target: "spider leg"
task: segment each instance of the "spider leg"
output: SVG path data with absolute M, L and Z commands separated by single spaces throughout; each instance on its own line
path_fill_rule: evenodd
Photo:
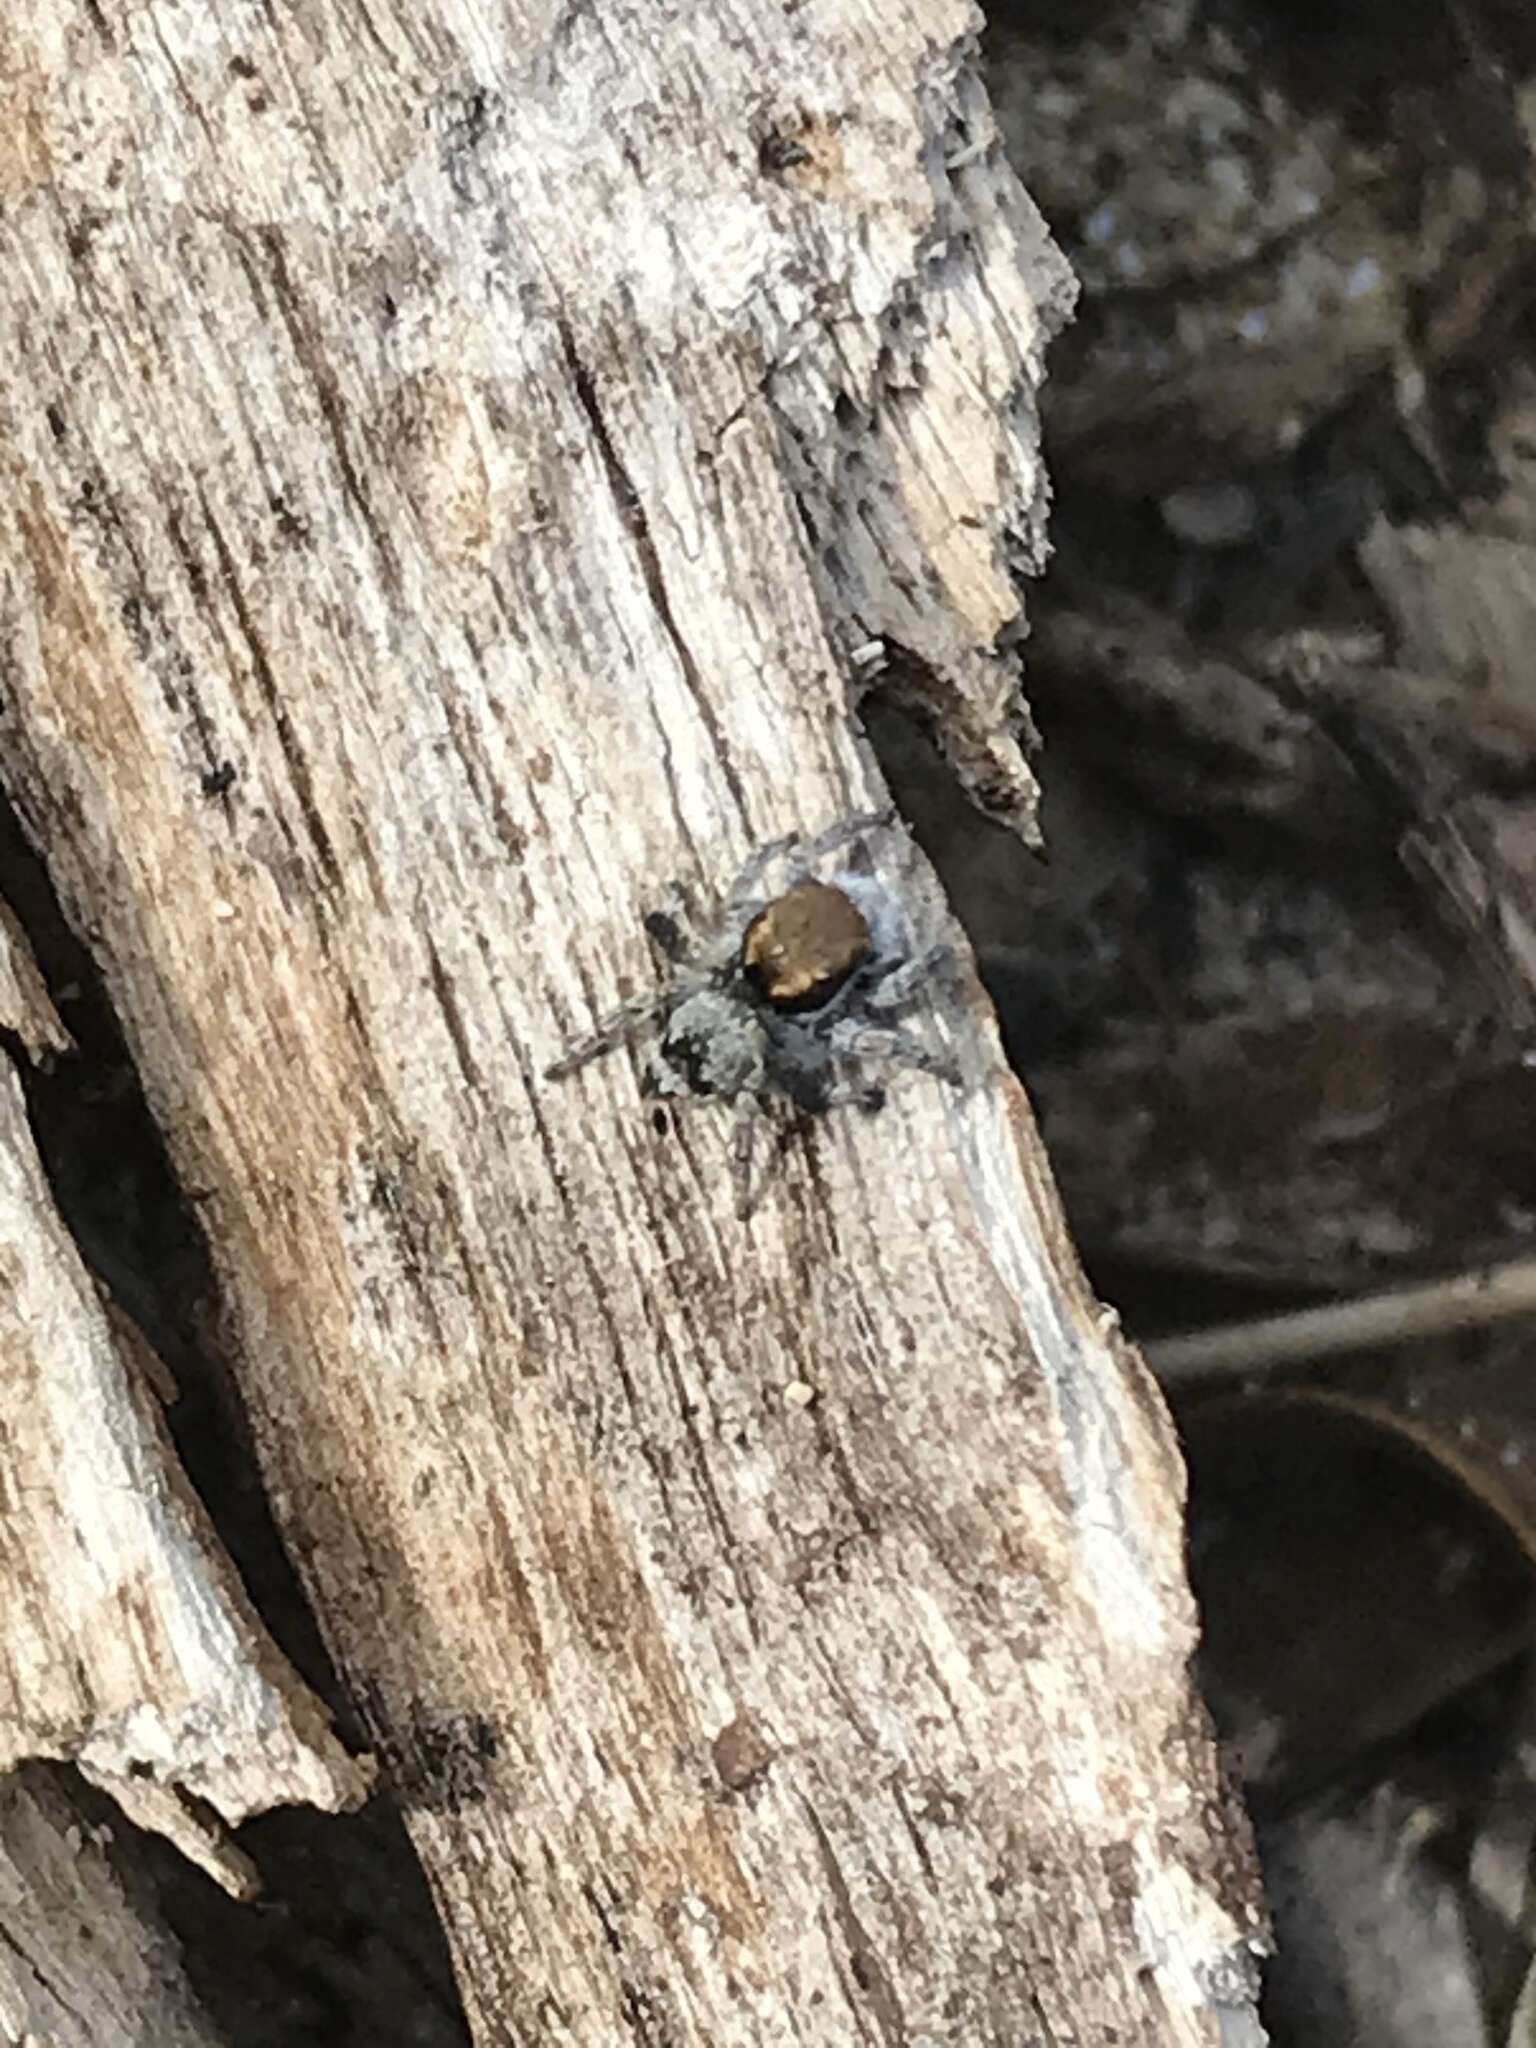
M 591 1033 L 571 1043 L 560 1057 L 544 1069 L 544 1078 L 552 1080 L 563 1079 L 590 1061 L 607 1053 L 638 1033 L 662 1014 L 671 1000 L 671 991 L 660 987 L 630 998 L 600 1018 Z
M 898 1009 L 909 1000 L 919 987 L 950 961 L 952 954 L 948 942 L 938 941 L 916 957 L 896 966 L 865 988 L 862 1000 L 872 1013 L 882 1014 Z
M 885 1104 L 885 1091 L 877 1083 L 842 1078 L 826 1084 L 816 1104 L 817 1113 L 847 1106 L 855 1107 L 867 1114 L 878 1112 Z
M 893 806 L 880 811 L 859 813 L 838 821 L 810 839 L 796 832 L 784 835 L 754 850 L 742 867 L 722 907 L 721 920 L 726 927 L 734 925 L 755 902 L 766 870 L 776 861 L 792 855 L 797 878 L 803 877 L 817 861 L 875 829 L 891 825 L 896 814 Z
M 879 811 L 858 813 L 836 822 L 814 837 L 801 843 L 797 848 L 799 860 L 809 865 L 863 837 L 873 830 L 888 827 L 894 822 L 896 815 L 894 806 L 888 806 Z
M 668 884 L 666 905 L 647 912 L 642 921 L 647 934 L 666 960 L 676 967 L 698 951 L 696 911 L 692 897 L 682 882 L 675 879 Z
M 773 862 L 785 856 L 797 843 L 798 835 L 788 833 L 755 849 L 741 867 L 721 908 L 720 923 L 723 928 L 732 928 L 755 901 L 764 873 Z
M 834 1021 L 827 1034 L 827 1042 L 832 1051 L 844 1057 L 878 1059 L 914 1068 L 958 1085 L 961 1078 L 957 1066 L 947 1054 L 934 1052 L 911 1032 L 897 1024 L 875 1024 L 856 1017 L 845 1017 Z

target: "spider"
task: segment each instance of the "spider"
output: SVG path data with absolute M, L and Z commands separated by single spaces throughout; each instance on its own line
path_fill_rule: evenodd
M 735 1104 L 737 1115 L 733 1156 L 736 1213 L 745 1220 L 753 1206 L 752 1164 L 757 1125 L 780 1101 L 815 1115 L 846 1103 L 878 1109 L 884 1094 L 857 1075 L 857 1062 L 871 1058 L 914 1068 L 958 1085 L 959 1070 L 895 1019 L 949 955 L 944 942 L 919 943 L 902 903 L 875 876 L 830 863 L 894 821 L 890 810 L 848 817 L 812 839 L 790 834 L 753 851 L 729 890 L 710 934 L 691 944 L 686 907 L 677 891 L 677 915 L 653 911 L 643 922 L 674 971 L 669 981 L 616 1007 L 546 1070 L 546 1079 L 561 1079 L 657 1023 L 661 1033 L 643 1084 L 651 1096 L 714 1096 Z M 767 876 L 781 868 L 782 885 L 769 886 Z

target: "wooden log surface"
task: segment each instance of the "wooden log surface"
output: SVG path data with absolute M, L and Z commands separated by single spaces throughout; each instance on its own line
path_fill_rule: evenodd
M 950 1046 L 964 1081 L 897 1076 L 879 1116 L 833 1111 L 792 1144 L 750 1222 L 732 1214 L 729 1115 L 701 1104 L 658 1128 L 623 1055 L 551 1084 L 545 1066 L 613 998 L 657 973 L 639 920 L 677 877 L 707 899 L 755 846 L 880 802 L 856 700 L 882 686 L 930 720 L 977 802 L 1029 834 L 1034 810 L 1018 687 L 1019 576 L 1044 555 L 1035 393 L 1070 291 L 1059 258 L 996 148 L 965 6 L 908 0 L 874 18 L 843 0 L 780 9 L 426 5 L 223 7 L 20 0 L 0 35 L 0 248 L 12 300 L 0 337 L 0 739 L 8 788 L 105 980 L 183 1184 L 196 1191 L 271 1501 L 338 1666 L 371 1728 L 439 1899 L 479 2041 L 813 2043 L 1236 2042 L 1251 2030 L 1252 1886 L 1185 1670 L 1195 1627 L 1181 1562 L 1179 1461 L 1161 1402 L 1080 1278 L 1029 1114 L 968 973 L 933 987 L 922 1028 Z M 880 873 L 923 914 L 942 915 L 924 864 L 889 832 Z
M 0 1231 L 6 1286 L 0 1300 L 0 1404 L 5 1436 L 4 1512 L 0 1529 L 0 1770 L 37 1758 L 67 1758 L 135 1820 L 168 1836 L 224 1887 L 244 1897 L 257 1879 L 225 1827 L 280 1804 L 311 1803 L 329 1811 L 358 1804 L 371 1784 L 372 1770 L 344 1752 L 321 1705 L 288 1666 L 262 1625 L 170 1445 L 160 1407 L 165 1372 L 131 1324 L 99 1293 L 55 1207 L 30 1131 L 18 1076 L 0 1067 Z M 0 1028 L 41 1053 L 61 1053 L 70 1042 L 7 911 L 0 920 Z
M 31 1763 L 0 1779 L 0 2023 L 8 2042 L 70 2048 L 219 2048 L 223 2037 L 211 2024 L 185 1979 L 175 1944 L 134 1870 L 131 1829 L 113 1830 L 87 1816 L 62 1773 Z

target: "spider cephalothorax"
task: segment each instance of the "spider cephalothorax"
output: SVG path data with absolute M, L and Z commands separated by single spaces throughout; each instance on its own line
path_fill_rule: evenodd
M 711 933 L 693 949 L 677 916 L 653 912 L 645 925 L 674 968 L 670 983 L 616 1009 L 547 1071 L 560 1079 L 653 1023 L 662 1028 L 644 1083 L 649 1094 L 716 1096 L 739 1106 L 736 1159 L 738 1212 L 750 1209 L 752 1139 L 757 1116 L 779 1100 L 816 1114 L 846 1102 L 875 1107 L 881 1095 L 858 1071 L 864 1061 L 883 1060 L 956 1080 L 954 1065 L 894 1019 L 947 954 L 942 943 L 919 944 L 904 905 L 866 862 L 856 869 L 852 861 L 877 831 L 893 829 L 891 813 L 851 817 L 812 840 L 792 836 L 755 851 L 733 884 Z

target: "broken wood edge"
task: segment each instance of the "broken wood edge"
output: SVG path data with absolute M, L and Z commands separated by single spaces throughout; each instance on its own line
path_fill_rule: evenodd
M 0 1251 L 8 1252 L 13 1284 L 0 1321 L 9 1327 L 4 1372 L 11 1425 L 9 1510 L 0 1528 L 0 1578 L 10 1593 L 0 1659 L 0 1706 L 0 1768 L 12 1770 L 32 1757 L 72 1762 L 134 1821 L 164 1835 L 236 1898 L 251 1898 L 259 1888 L 253 1864 L 228 1840 L 228 1827 L 270 1807 L 300 1803 L 343 1812 L 367 1798 L 376 1773 L 371 1759 L 349 1755 L 329 1727 L 329 1714 L 271 1640 L 174 1450 L 159 1403 L 174 1382 L 148 1341 L 94 1283 L 53 1201 L 13 1067 L 0 1067 Z M 15 914 L 0 903 L 0 1018 L 39 1059 L 70 1048 Z M 143 1675 L 159 1651 L 165 1660 L 158 1699 Z

